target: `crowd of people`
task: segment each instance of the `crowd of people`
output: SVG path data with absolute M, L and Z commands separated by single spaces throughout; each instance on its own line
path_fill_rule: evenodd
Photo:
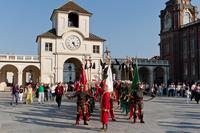
M 194 99 L 197 103 L 198 104 L 200 100 L 200 82 L 188 83 L 183 83 L 179 82 L 175 84 L 174 82 L 170 83 L 169 85 L 161 84 L 160 85 L 154 84 L 151 90 L 152 94 L 155 95 L 160 96 L 177 97 L 186 97 L 187 99 L 187 103 L 188 103 Z
M 28 83 L 25 87 L 14 85 L 11 90 L 12 94 L 11 105 L 15 102 L 17 105 L 20 101 L 22 103 L 29 104 L 33 103 L 33 97 L 37 98 L 38 104 L 43 104 L 47 101 L 56 101 L 59 109 L 61 108 L 62 97 L 65 96 L 69 99 L 77 97 L 77 104 L 76 123 L 74 124 L 79 124 L 80 120 L 84 120 L 84 125 L 88 125 L 88 122 L 93 113 L 95 108 L 96 108 L 95 103 L 98 101 L 100 104 L 100 113 L 102 125 L 102 130 L 106 131 L 108 127 L 108 121 L 111 116 L 112 121 L 116 121 L 115 112 L 116 109 L 121 110 L 121 112 L 125 114 L 129 120 L 136 124 L 139 119 L 140 123 L 144 123 L 144 106 L 143 101 L 144 103 L 143 94 L 149 95 L 153 97 L 158 96 L 168 96 L 187 97 L 187 102 L 188 104 L 194 97 L 197 103 L 199 103 L 200 95 L 200 82 L 195 83 L 190 86 L 185 84 L 178 83 L 176 86 L 173 82 L 167 86 L 163 84 L 159 85 L 155 84 L 150 88 L 147 84 L 139 82 L 134 90 L 130 81 L 115 81 L 113 85 L 113 91 L 108 93 L 108 86 L 104 79 L 100 82 L 91 82 L 86 85 L 84 85 L 77 81 L 72 85 L 68 85 L 60 83 L 51 86 L 47 84 L 42 83 L 38 83 L 34 85 L 33 83 Z M 71 88 L 72 93 L 66 93 L 70 90 L 67 88 Z
M 45 101 L 54 101 L 56 96 L 56 102 L 58 103 L 58 107 L 60 107 L 61 96 L 67 91 L 67 88 L 65 84 L 58 83 L 54 85 L 50 86 L 49 84 L 39 83 L 34 84 L 34 83 L 30 82 L 32 83 L 27 83 L 23 88 L 22 84 L 21 86 L 17 85 L 17 84 L 11 87 L 11 94 L 12 98 L 10 104 L 12 105 L 13 103 L 18 104 L 19 102 L 21 103 L 28 104 L 32 104 L 33 102 L 33 98 L 37 98 L 38 104 L 44 104 Z

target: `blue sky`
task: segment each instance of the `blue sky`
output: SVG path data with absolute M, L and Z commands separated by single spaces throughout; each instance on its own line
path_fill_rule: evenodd
M 87 10 L 93 13 L 93 15 L 90 19 L 90 32 L 91 32 L 107 40 L 105 44 L 110 49 L 112 57 L 124 57 L 128 56 L 147 57 L 151 57 L 155 55 L 159 55 L 159 47 L 158 45 L 159 41 L 160 21 L 159 17 L 160 11 L 165 8 L 165 2 L 168 0 L 75 0 L 75 2 Z M 1 18 L 0 25 L 0 54 L 6 54 L 4 53 L 15 54 L 25 54 L 32 55 L 37 54 L 36 36 L 47 31 L 51 28 L 51 24 L 50 17 L 53 10 L 65 4 L 69 0 L 2 0 L 0 3 L 0 14 Z M 200 8 L 200 0 L 192 0 L 192 3 Z

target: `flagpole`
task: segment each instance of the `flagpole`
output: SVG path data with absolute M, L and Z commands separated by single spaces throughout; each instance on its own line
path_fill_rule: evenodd
M 109 92 L 113 92 L 113 77 L 111 67 L 111 59 L 110 52 L 107 47 L 105 52 L 106 54 L 106 64 L 108 65 L 107 69 L 108 67 L 107 72 L 106 83 L 108 86 L 108 90 Z
M 89 60 L 89 68 L 90 70 L 89 81 L 91 81 L 91 69 L 92 65 L 91 67 L 92 60 L 90 55 Z

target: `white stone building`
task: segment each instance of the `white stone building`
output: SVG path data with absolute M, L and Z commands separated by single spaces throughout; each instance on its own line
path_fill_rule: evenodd
M 51 16 L 52 25 L 52 29 L 47 32 L 42 34 L 37 37 L 37 40 L 40 58 L 40 62 L 41 82 L 49 83 L 52 82 L 67 82 L 77 80 L 79 79 L 81 67 L 81 64 L 85 64 L 85 59 L 91 59 L 92 66 L 95 62 L 95 69 L 90 69 L 88 73 L 89 80 L 93 79 L 97 77 L 101 78 L 101 70 L 99 66 L 99 62 L 103 57 L 103 49 L 105 40 L 91 33 L 89 28 L 90 26 L 90 18 L 92 14 L 71 1 L 57 9 L 54 10 Z M 90 60 L 86 62 L 90 65 Z

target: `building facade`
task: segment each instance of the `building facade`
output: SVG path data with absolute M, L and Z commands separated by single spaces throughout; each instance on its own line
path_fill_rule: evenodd
M 160 53 L 161 59 L 168 60 L 170 65 L 169 73 L 170 77 L 171 80 L 178 81 L 195 81 L 199 79 L 200 79 L 200 21 L 198 18 L 198 14 L 197 7 L 191 4 L 191 0 L 169 0 L 166 2 L 166 6 L 164 10 L 161 10 L 160 15 L 161 28 L 160 33 Z
M 82 64 L 88 63 L 89 64 L 95 64 L 95 69 L 91 69 L 89 73 L 87 73 L 90 78 L 90 80 L 97 77 L 101 78 L 102 72 L 99 66 L 99 60 L 103 58 L 103 54 L 104 42 L 105 40 L 91 33 L 89 28 L 90 26 L 90 17 L 93 15 L 72 1 L 70 1 L 59 8 L 54 10 L 51 16 L 52 27 L 49 31 L 37 36 L 37 40 L 40 58 L 40 62 L 41 82 L 47 83 L 52 82 L 67 82 L 71 81 L 78 80 L 80 75 Z
M 155 59 L 139 58 L 135 59 L 133 58 L 132 60 L 134 64 L 135 63 L 137 59 L 138 69 L 139 73 L 140 81 L 143 82 L 147 83 L 151 85 L 154 83 L 158 83 L 159 84 L 163 83 L 167 84 L 168 83 L 169 75 L 169 64 L 167 60 L 159 60 Z M 127 64 L 127 59 L 121 58 L 122 59 L 117 58 L 117 59 L 112 59 L 112 65 L 113 79 L 118 80 L 132 80 L 133 73 L 134 69 L 131 73 L 130 69 L 132 68 L 123 68 L 125 67 L 121 64 Z M 116 63 L 116 60 L 117 60 L 118 63 Z M 128 65 L 125 66 L 129 66 L 129 63 Z

